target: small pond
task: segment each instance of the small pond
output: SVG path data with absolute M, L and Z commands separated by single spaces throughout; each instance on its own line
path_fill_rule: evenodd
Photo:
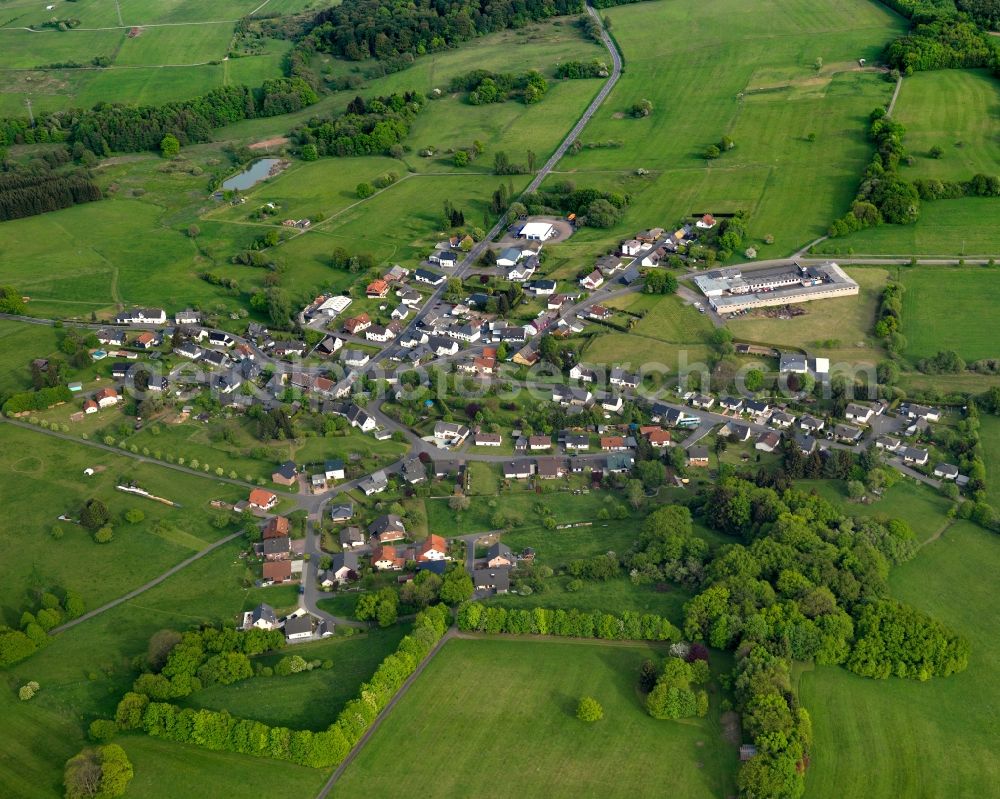
M 275 158 L 265 158 L 255 162 L 242 172 L 227 179 L 222 185 L 223 190 L 244 190 L 248 189 L 269 176 L 273 167 L 280 163 L 281 159 Z

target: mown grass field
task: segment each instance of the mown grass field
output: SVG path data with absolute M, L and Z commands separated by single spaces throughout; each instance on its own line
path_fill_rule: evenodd
M 848 269 L 852 278 L 859 283 L 860 293 L 854 296 L 807 303 L 797 306 L 805 311 L 803 315 L 785 319 L 770 318 L 762 315 L 740 317 L 726 323 L 736 338 L 782 347 L 805 348 L 811 353 L 838 361 L 876 360 L 881 358 L 882 347 L 872 335 L 880 293 L 890 275 L 884 268 Z
M 343 797 L 365 794 L 388 797 L 403 782 L 427 797 L 466 797 L 476 795 L 498 797 L 548 796 L 557 799 L 581 796 L 627 797 L 657 795 L 668 789 L 671 797 L 719 797 L 735 792 L 736 750 L 722 740 L 715 703 L 707 719 L 683 723 L 656 721 L 645 713 L 636 690 L 637 671 L 644 658 L 659 658 L 660 649 L 649 645 L 623 646 L 569 642 L 483 639 L 449 641 L 339 780 L 332 795 Z M 582 695 L 593 695 L 604 707 L 605 719 L 590 726 L 575 719 L 576 703 Z M 512 765 L 504 770 L 483 767 L 486 755 L 498 762 Z
M 0 114 L 19 116 L 25 115 L 25 100 L 30 97 L 36 112 L 48 112 L 73 107 L 89 107 L 100 101 L 140 103 L 161 103 L 195 96 L 227 83 L 245 82 L 253 86 L 281 74 L 281 56 L 289 44 L 269 41 L 261 54 L 240 58 L 232 70 L 225 59 L 237 20 L 262 5 L 260 0 L 225 0 L 208 4 L 185 0 L 83 0 L 71 3 L 59 1 L 51 11 L 44 4 L 17 0 L 2 4 L 0 22 Z M 33 32 L 24 28 L 42 23 L 54 17 L 80 19 L 80 27 L 66 31 L 43 29 Z M 89 68 L 97 55 L 111 60 L 104 69 L 64 69 L 53 65 L 75 62 Z M 292 13 L 312 4 L 307 0 L 291 0 L 280 5 L 268 3 L 274 10 Z M 140 36 L 126 35 L 131 26 L 143 28 Z M 119 21 L 116 5 L 122 10 Z
M 987 501 L 996 506 L 1000 503 L 1000 418 L 984 413 L 980 418 L 980 433 L 984 460 L 987 470 Z
M 62 776 L 64 762 L 86 744 L 86 725 L 95 718 L 112 716 L 117 702 L 134 680 L 133 659 L 145 653 L 149 637 L 161 628 L 182 630 L 206 622 L 232 624 L 238 613 L 263 601 L 277 601 L 267 589 L 243 589 L 240 583 L 244 566 L 238 558 L 239 542 L 230 543 L 149 591 L 56 637 L 49 646 L 3 673 L 5 690 L 0 691 L 0 715 L 4 719 L 5 755 L 0 761 L 0 783 L 8 795 L 26 799 L 54 799 L 63 795 Z M 232 790 L 245 779 L 258 781 L 262 791 L 283 781 L 281 790 L 297 796 L 313 795 L 325 778 L 325 773 L 284 763 L 220 753 L 142 738 L 121 740 L 135 763 L 135 795 L 146 797 L 199 797 Z M 37 680 L 43 688 L 31 703 L 18 701 L 15 688 L 29 680 Z M 78 559 L 76 569 L 84 573 L 95 561 Z M 142 564 L 140 554 L 123 564 L 133 569 Z M 5 581 L 4 596 L 10 591 Z
M 877 255 L 906 257 L 913 256 L 940 256 L 995 257 L 999 254 L 995 226 L 990 222 L 1000 214 L 1000 201 L 994 198 L 961 198 L 950 200 L 922 201 L 918 222 L 911 225 L 883 225 L 838 238 L 826 240 L 815 247 L 816 254 L 864 256 Z
M 728 0 L 707 6 L 689 0 L 642 3 L 607 10 L 615 36 L 625 55 L 626 69 L 621 81 L 580 137 L 582 143 L 620 140 L 618 148 L 587 150 L 564 159 L 557 168 L 581 185 L 593 183 L 635 193 L 635 204 L 616 234 L 626 235 L 655 223 L 666 226 L 692 214 L 749 211 L 752 236 L 775 235 L 775 244 L 763 252 L 775 256 L 787 254 L 824 233 L 831 220 L 847 208 L 871 148 L 865 139 L 865 117 L 872 107 L 887 102 L 892 88 L 879 74 L 857 71 L 855 58 L 876 59 L 883 45 L 903 30 L 903 21 L 877 3 L 859 0 L 846 3 L 793 1 L 746 4 Z M 737 147 L 714 162 L 705 161 L 700 154 L 723 135 L 731 135 Z M 644 97 L 652 101 L 653 113 L 643 120 L 627 116 L 628 106 Z M 776 71 L 784 84 L 762 94 L 750 91 L 765 83 L 773 87 Z M 580 242 L 608 238 L 605 231 L 585 231 Z M 828 65 L 820 75 L 811 67 L 818 56 Z M 634 177 L 639 167 L 652 171 L 650 178 Z M 816 142 L 807 141 L 808 134 L 816 132 Z
M 1000 297 L 1000 270 L 980 267 L 916 267 L 901 270 L 902 282 L 906 290 L 903 296 L 903 332 L 908 342 L 907 355 L 914 358 L 931 356 L 942 350 L 955 350 L 967 361 L 1000 356 L 1000 320 L 994 310 Z
M 235 716 L 255 719 L 273 725 L 299 729 L 325 730 L 336 718 L 345 703 L 356 696 L 359 686 L 371 677 L 383 659 L 394 651 L 407 630 L 401 623 L 385 630 L 373 630 L 364 636 L 349 638 L 332 638 L 325 641 L 300 645 L 256 659 L 271 667 L 285 655 L 299 655 L 308 660 L 331 660 L 334 665 L 330 670 L 317 669 L 304 673 L 285 676 L 259 677 L 226 686 L 214 686 L 191 695 L 181 702 L 186 706 L 230 711 Z
M 238 528 L 217 529 L 211 525 L 210 499 L 237 500 L 245 494 L 237 487 L 189 475 L 44 434 L 4 424 L 0 428 L 0 497 L 9 523 L 0 526 L 0 539 L 5 556 L 0 563 L 0 602 L 6 623 L 17 623 L 31 590 L 56 587 L 78 591 L 90 609 L 127 592 Z M 115 540 L 103 546 L 94 542 L 89 532 L 78 525 L 56 520 L 61 513 L 77 519 L 84 501 L 98 497 L 109 507 Z M 154 494 L 183 504 L 179 509 L 115 490 L 115 484 L 130 479 Z M 146 518 L 136 525 L 124 521 L 123 514 L 134 507 L 142 511 Z M 58 541 L 49 532 L 56 525 L 64 534 Z M 84 468 L 94 468 L 97 474 L 85 476 Z
M 907 152 L 916 158 L 915 165 L 904 168 L 903 175 L 909 178 L 921 177 L 948 180 L 967 180 L 977 173 L 992 175 L 1000 174 L 1000 141 L 996 134 L 995 118 L 1000 97 L 1000 82 L 986 70 L 942 70 L 915 74 L 905 79 L 893 114 L 906 128 L 905 141 Z M 934 146 L 942 147 L 944 154 L 940 159 L 931 158 L 927 152 Z M 985 200 L 983 205 L 990 204 L 994 209 L 1000 206 L 1000 201 Z
M 995 564 L 1000 556 L 1000 538 L 963 521 L 950 528 L 942 538 L 922 549 L 915 560 L 895 569 L 890 582 L 893 595 L 929 613 L 967 637 L 973 647 L 968 670 L 961 674 L 924 683 L 891 679 L 885 681 L 865 680 L 839 668 L 821 667 L 801 675 L 800 698 L 812 717 L 815 737 L 806 795 L 826 799 L 890 799 L 901 796 L 928 797 L 979 797 L 994 794 L 1000 775 L 994 744 L 1000 735 L 1000 655 L 994 625 L 1000 609 L 994 585 Z

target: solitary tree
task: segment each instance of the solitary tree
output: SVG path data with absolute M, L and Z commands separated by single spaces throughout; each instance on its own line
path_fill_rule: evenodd
M 597 700 L 589 696 L 585 696 L 580 699 L 577 709 L 576 715 L 578 719 L 587 722 L 595 722 L 604 718 L 603 708 Z
M 160 147 L 162 156 L 166 158 L 174 158 L 179 154 L 180 144 L 177 138 L 171 134 L 167 134 L 161 141 Z

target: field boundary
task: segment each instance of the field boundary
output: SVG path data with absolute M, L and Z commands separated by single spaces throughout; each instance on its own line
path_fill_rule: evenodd
M 385 707 L 374 720 L 317 794 L 316 799 L 325 799 L 346 769 L 354 760 L 364 746 L 398 702 L 408 691 L 411 686 L 422 673 L 428 664 L 444 646 L 447 642 L 459 636 L 456 628 L 450 627 L 434 647 L 406 680 Z

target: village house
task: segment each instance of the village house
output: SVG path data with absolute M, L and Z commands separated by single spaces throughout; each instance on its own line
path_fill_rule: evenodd
M 281 485 L 290 486 L 296 483 L 298 474 L 298 470 L 294 462 L 287 461 L 280 465 L 278 469 L 273 472 L 271 476 L 272 481 Z
M 418 268 L 414 274 L 414 279 L 418 282 L 433 286 L 439 286 L 446 280 L 445 275 L 429 270 L 422 268 Z
M 402 477 L 407 484 L 414 485 L 426 481 L 427 477 L 426 468 L 417 456 L 412 456 L 405 459 L 402 466 Z
M 850 403 L 846 406 L 845 413 L 845 418 L 858 424 L 868 424 L 871 419 L 876 415 L 875 411 L 872 407 L 856 403 Z
M 799 418 L 799 425 L 801 429 L 810 433 L 814 433 L 822 431 L 825 425 L 825 420 L 806 414 Z
M 745 442 L 749 440 L 752 434 L 752 431 L 749 425 L 734 421 L 730 421 L 719 430 L 719 435 L 728 437 L 731 441 L 740 442 Z
M 345 331 L 352 336 L 362 332 L 372 325 L 371 320 L 367 313 L 361 313 L 356 316 L 346 319 L 343 326 Z
M 641 381 L 639 375 L 627 372 L 622 367 L 613 367 L 611 371 L 609 381 L 611 385 L 629 389 L 634 389 L 638 387 Z
M 311 616 L 306 613 L 302 615 L 293 615 L 286 619 L 284 626 L 285 637 L 287 641 L 303 640 L 312 637 L 313 633 L 313 625 Z
M 929 459 L 929 454 L 928 450 L 911 447 L 903 447 L 900 454 L 904 463 L 921 466 L 926 465 Z
M 115 324 L 164 324 L 166 321 L 166 314 L 164 310 L 159 308 L 133 308 L 128 311 L 122 312 L 115 316 Z
M 290 538 L 287 535 L 263 540 L 259 545 L 260 554 L 268 561 L 284 560 L 290 558 L 291 546 Z
M 639 255 L 642 250 L 647 246 L 635 238 L 622 242 L 620 250 L 622 255 L 632 257 Z
M 114 388 L 107 387 L 99 390 L 95 393 L 93 398 L 97 403 L 100 408 L 104 408 L 111 407 L 117 404 L 121 399 Z
M 278 503 L 278 496 L 272 492 L 259 488 L 255 488 L 250 491 L 249 498 L 249 504 L 252 509 L 264 511 L 270 510 Z
M 343 552 L 335 554 L 331 557 L 331 565 L 321 580 L 321 586 L 328 590 L 336 585 L 342 585 L 357 577 L 359 569 L 359 552 L 348 550 Z
M 567 464 L 565 459 L 556 456 L 538 458 L 536 464 L 536 474 L 541 479 L 557 479 L 566 475 L 567 471 Z
M 265 561 L 262 565 L 262 579 L 265 584 L 281 584 L 292 580 L 292 564 L 290 560 Z
M 624 437 L 618 436 L 605 436 L 600 438 L 600 446 L 602 450 L 607 452 L 624 451 L 627 449 Z
M 389 291 L 389 283 L 383 279 L 379 278 L 366 285 L 366 296 L 370 299 L 384 299 L 387 295 Z
M 780 444 L 781 438 L 780 434 L 774 431 L 767 431 L 759 433 L 755 442 L 755 449 L 761 451 L 770 453 L 775 451 Z
M 473 583 L 476 590 L 498 594 L 505 594 L 509 592 L 510 584 L 509 569 L 498 568 L 500 569 L 478 569 L 473 572 Z
M 604 277 L 599 270 L 596 269 L 586 276 L 579 280 L 581 287 L 589 291 L 597 290 L 604 282 Z
M 651 428 L 653 429 L 645 428 L 641 432 L 646 438 L 652 447 L 659 449 L 665 448 L 671 445 L 672 441 L 671 433 L 658 427 Z
M 370 537 L 377 538 L 379 542 L 383 544 L 403 540 L 406 536 L 406 528 L 401 517 L 395 514 L 385 514 L 375 519 L 368 527 L 368 533 Z
M 784 429 L 788 429 L 794 424 L 796 417 L 782 410 L 776 410 L 771 414 L 769 422 L 773 426 Z
M 710 395 L 701 394 L 697 394 L 692 397 L 690 401 L 693 407 L 704 410 L 709 410 L 715 405 L 715 398 Z
M 267 520 L 262 529 L 262 539 L 267 539 L 272 538 L 289 536 L 290 532 L 290 524 L 288 518 L 281 516 L 273 516 Z
M 511 568 L 516 566 L 516 559 L 512 551 L 508 546 L 501 542 L 495 542 L 487 551 L 486 562 L 487 568 L 494 569 L 504 567 Z
M 272 606 L 262 603 L 251 611 L 247 611 L 244 615 L 242 630 L 248 630 L 253 629 L 270 630 L 277 629 L 280 625 L 276 614 Z
M 954 465 L 946 463 L 941 463 L 934 467 L 933 476 L 947 480 L 956 480 L 959 475 L 959 469 Z
M 442 421 L 437 421 L 434 427 L 434 438 L 438 441 L 440 445 L 451 446 L 459 446 L 463 443 L 470 433 L 470 429 L 458 423 Z
M 383 470 L 379 470 L 360 480 L 359 488 L 368 496 L 385 491 L 388 487 L 388 478 L 386 474 Z
M 528 443 L 530 451 L 538 451 L 550 449 L 552 445 L 551 437 L 547 435 L 533 435 L 529 437 Z
M 401 570 L 405 564 L 405 559 L 398 555 L 395 547 L 388 545 L 383 545 L 375 548 L 372 553 L 371 558 L 371 563 L 373 568 L 380 571 L 391 570 Z
M 344 350 L 341 359 L 344 365 L 354 368 L 359 368 L 364 366 L 369 362 L 370 358 L 369 353 L 356 349 Z
M 607 396 L 601 403 L 602 409 L 609 412 L 620 412 L 623 406 L 623 400 L 621 396 Z
M 416 559 L 418 562 L 431 561 L 439 561 L 447 559 L 447 541 L 442 537 L 435 534 L 429 534 L 427 538 L 418 546 Z
M 707 447 L 699 445 L 687 448 L 687 465 L 691 467 L 707 467 L 709 464 L 709 452 Z
M 444 268 L 454 268 L 458 261 L 458 256 L 455 252 L 447 250 L 437 250 L 428 257 L 428 262 L 432 264 L 438 265 Z
M 477 432 L 474 438 L 474 445 L 479 446 L 500 447 L 502 444 L 502 435 L 499 433 Z
M 938 409 L 913 403 L 902 403 L 898 409 L 898 415 L 911 420 L 922 419 L 928 422 L 936 422 L 940 420 L 941 414 Z
M 834 438 L 843 443 L 852 444 L 856 444 L 863 436 L 863 430 L 846 424 L 836 424 L 833 429 Z
M 590 436 L 585 433 L 567 433 L 564 434 L 563 442 L 564 446 L 567 451 L 582 451 L 590 448 Z
M 716 224 L 716 219 L 710 214 L 704 214 L 701 218 L 697 220 L 696 225 L 697 228 L 708 230 L 714 228 Z
M 503 464 L 503 474 L 505 479 L 528 479 L 534 472 L 534 465 L 530 460 L 522 458 L 509 461 Z
M 365 540 L 363 531 L 361 527 L 353 525 L 349 525 L 340 530 L 338 537 L 340 543 L 343 548 L 356 549 L 365 545 Z

